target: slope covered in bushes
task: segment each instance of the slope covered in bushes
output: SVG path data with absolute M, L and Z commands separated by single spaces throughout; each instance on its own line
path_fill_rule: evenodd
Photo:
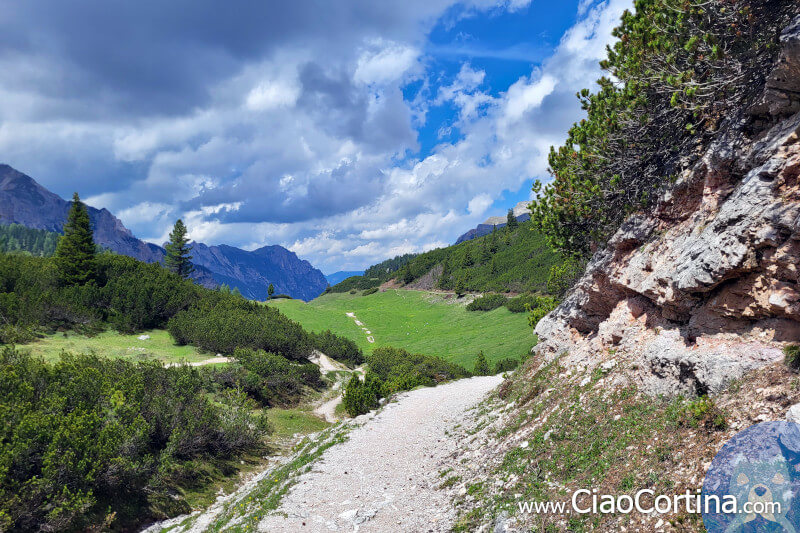
M 190 511 L 184 500 L 174 497 L 176 489 L 196 484 L 202 461 L 229 459 L 262 446 L 268 427 L 265 417 L 252 412 L 253 401 L 231 388 L 210 400 L 202 373 L 188 366 L 168 368 L 157 362 L 133 363 L 94 356 L 65 354 L 57 364 L 49 365 L 20 351 L 7 347 L 0 351 L 0 412 L 4 421 L 0 428 L 0 531 L 69 531 L 126 526 L 154 517 L 173 515 Z
M 542 235 L 534 230 L 530 222 L 524 222 L 515 227 L 504 227 L 490 234 L 455 245 L 426 252 L 412 257 L 406 256 L 395 258 L 390 265 L 386 262 L 370 267 L 362 277 L 351 277 L 330 289 L 334 292 L 345 292 L 355 289 L 362 290 L 376 287 L 392 278 L 406 284 L 412 284 L 430 273 L 434 274 L 430 280 L 431 288 L 461 291 L 524 292 L 546 292 L 548 278 L 552 267 L 561 263 L 561 257 L 550 248 Z
M 250 302 L 236 295 L 203 288 L 168 271 L 157 264 L 146 264 L 131 258 L 103 252 L 96 257 L 96 270 L 93 280 L 81 285 L 69 285 L 62 282 L 52 258 L 38 258 L 0 253 L 0 343 L 21 343 L 32 339 L 40 332 L 69 329 L 90 333 L 109 327 L 128 333 L 146 329 L 167 327 L 178 344 L 191 344 L 214 353 L 220 352 L 230 354 L 237 348 L 248 348 L 278 353 L 290 359 L 304 359 L 315 349 L 335 348 L 337 356 L 358 363 L 363 357 L 357 346 L 351 342 L 335 336 L 312 336 L 273 307 Z

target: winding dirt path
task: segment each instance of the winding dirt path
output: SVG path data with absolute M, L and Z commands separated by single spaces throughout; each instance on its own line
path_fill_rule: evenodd
M 284 498 L 276 513 L 264 518 L 259 525 L 259 531 L 275 532 L 372 531 L 376 532 L 419 531 L 447 531 L 455 518 L 447 492 L 437 488 L 442 482 L 439 472 L 447 468 L 448 457 L 457 449 L 457 440 L 448 436 L 448 429 L 463 421 L 466 410 L 474 405 L 503 380 L 499 375 L 461 380 L 433 388 L 424 388 L 404 394 L 363 425 L 351 431 L 347 441 L 329 449 L 310 471 L 300 476 L 297 483 Z

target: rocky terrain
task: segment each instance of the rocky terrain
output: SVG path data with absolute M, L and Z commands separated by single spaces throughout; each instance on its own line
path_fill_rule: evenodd
M 562 365 L 598 365 L 602 359 L 598 354 L 613 354 L 613 358 L 629 362 L 636 369 L 618 378 L 635 384 L 648 394 L 716 393 L 748 371 L 782 359 L 781 347 L 787 342 L 800 340 L 800 291 L 798 273 L 800 250 L 800 111 L 800 19 L 784 31 L 782 57 L 768 79 L 764 94 L 750 110 L 728 123 L 712 145 L 679 179 L 651 213 L 633 216 L 624 223 L 605 249 L 596 253 L 579 283 L 558 309 L 540 322 L 535 330 L 541 340 L 536 352 L 548 360 L 565 353 Z
M 253 251 L 247 251 L 227 245 L 211 246 L 194 242 L 193 261 L 196 267 L 195 279 L 204 286 L 213 287 L 224 284 L 237 288 L 246 298 L 266 301 L 268 286 L 272 282 L 277 294 L 287 294 L 295 298 L 310 300 L 322 293 L 328 284 L 325 276 L 308 262 L 300 259 L 292 252 L 280 246 L 266 246 Z M 0 165 L 0 224 L 20 224 L 28 227 L 61 233 L 70 203 L 43 187 L 32 178 L 6 165 Z M 165 253 L 162 247 L 138 239 L 109 211 L 88 206 L 96 243 L 105 248 L 149 263 L 162 261 Z

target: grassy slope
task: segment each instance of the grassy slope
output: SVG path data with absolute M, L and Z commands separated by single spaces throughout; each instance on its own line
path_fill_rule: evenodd
M 157 359 L 167 362 L 179 362 L 185 360 L 191 362 L 200 361 L 211 358 L 214 354 L 202 353 L 194 346 L 177 346 L 167 331 L 163 330 L 152 330 L 131 335 L 124 335 L 113 331 L 109 331 L 90 337 L 72 332 L 52 334 L 24 346 L 24 349 L 30 350 L 32 354 L 43 356 L 48 362 L 57 360 L 62 349 L 73 353 L 83 353 L 94 352 L 100 355 L 111 358 L 121 358 L 133 361 L 149 359 Z M 138 340 L 139 335 L 151 335 L 149 340 Z
M 281 300 L 272 303 L 290 318 L 299 322 L 308 330 L 319 331 L 327 329 L 352 339 L 367 353 L 374 347 L 388 345 L 430 355 L 436 355 L 471 368 L 478 351 L 483 350 L 490 362 L 506 357 L 517 357 L 528 352 L 534 343 L 525 313 L 514 314 L 503 308 L 487 312 L 468 312 L 461 303 L 443 299 L 443 295 L 421 291 L 390 290 L 366 296 L 337 293 L 326 294 L 308 303 L 297 300 Z M 371 332 L 375 340 L 374 345 L 367 342 L 365 333 L 347 314 L 352 311 Z

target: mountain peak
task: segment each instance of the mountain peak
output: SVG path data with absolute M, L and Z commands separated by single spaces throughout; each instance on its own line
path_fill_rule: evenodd
M 265 300 L 270 282 L 278 292 L 306 300 L 313 299 L 325 290 L 327 282 L 323 274 L 308 262 L 298 258 L 295 253 L 278 245 L 265 246 L 251 252 L 227 245 L 208 246 L 202 243 L 193 243 L 193 263 L 198 267 L 196 281 L 206 286 L 214 287 L 223 284 L 237 288 L 247 298 Z M 6 164 L 0 164 L 0 224 L 20 224 L 28 227 L 61 233 L 71 203 L 41 186 L 32 178 Z M 87 206 L 96 242 L 105 248 L 149 263 L 161 262 L 165 254 L 163 248 L 136 238 L 110 211 Z

